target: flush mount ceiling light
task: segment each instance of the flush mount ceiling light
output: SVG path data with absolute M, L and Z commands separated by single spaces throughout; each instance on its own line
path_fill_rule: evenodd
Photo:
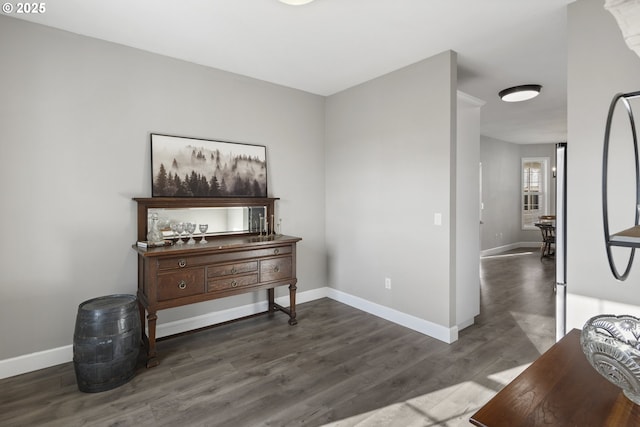
M 278 0 L 281 2 L 290 5 L 303 5 L 311 2 L 314 0 Z
M 499 92 L 499 95 L 502 100 L 506 102 L 516 102 L 528 100 L 533 98 L 537 96 L 540 92 L 542 85 L 530 84 L 528 85 L 522 85 L 509 88 L 503 90 Z

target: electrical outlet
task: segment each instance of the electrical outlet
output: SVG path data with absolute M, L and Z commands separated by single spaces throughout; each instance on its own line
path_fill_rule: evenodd
M 391 279 L 389 278 L 385 278 L 385 289 L 391 289 Z

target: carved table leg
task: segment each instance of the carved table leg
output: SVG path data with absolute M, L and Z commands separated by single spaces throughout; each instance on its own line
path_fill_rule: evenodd
M 156 326 L 157 316 L 155 312 L 147 314 L 148 328 L 148 342 L 148 351 L 147 353 L 148 357 L 146 367 L 148 368 L 156 366 L 160 363 L 157 358 L 156 347 Z
M 273 314 L 275 310 L 275 289 L 271 288 L 267 290 L 268 294 L 268 310 L 269 314 Z
M 146 341 L 147 339 L 145 329 L 146 325 L 145 314 L 145 309 L 143 305 L 138 298 L 138 303 L 139 313 L 141 328 L 141 343 L 146 346 Z
M 297 324 L 296 315 L 296 307 L 295 309 L 296 301 L 296 293 L 297 287 L 295 283 L 291 283 L 289 286 L 290 306 L 289 311 L 290 309 L 290 318 L 288 322 L 291 325 L 295 325 Z

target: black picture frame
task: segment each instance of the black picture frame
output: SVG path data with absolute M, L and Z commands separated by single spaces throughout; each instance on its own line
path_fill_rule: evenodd
M 267 197 L 267 178 L 266 147 L 259 145 L 150 133 L 151 145 L 152 197 L 251 197 L 262 198 Z

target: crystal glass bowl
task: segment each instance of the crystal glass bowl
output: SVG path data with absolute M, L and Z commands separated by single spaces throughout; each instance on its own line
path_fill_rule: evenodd
M 582 349 L 589 362 L 603 377 L 623 390 L 625 396 L 635 403 L 640 405 L 640 319 L 627 315 L 616 316 L 612 315 L 599 315 L 588 320 L 584 326 L 581 336 L 581 343 Z

